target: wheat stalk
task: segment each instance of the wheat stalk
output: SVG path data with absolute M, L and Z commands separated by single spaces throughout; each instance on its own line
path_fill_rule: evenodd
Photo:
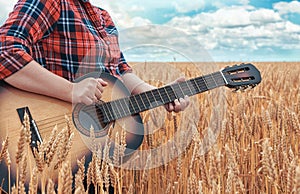
M 13 187 L 11 189 L 11 194 L 18 194 L 18 190 L 14 184 Z
M 37 174 L 38 176 L 38 171 L 36 167 L 34 168 L 33 168 L 31 176 L 31 179 L 29 185 L 29 194 L 35 194 L 37 193 L 38 179 Z
M 85 165 L 84 167 L 85 162 L 85 158 L 84 156 L 81 160 L 77 160 L 78 170 L 75 175 L 75 189 L 79 191 L 76 192 L 82 192 L 84 191 L 84 187 L 83 182 L 85 178 Z
M 8 177 L 9 192 L 10 194 L 10 188 L 11 182 L 10 184 L 11 174 L 11 163 L 10 154 L 8 150 L 9 140 L 9 136 L 6 136 L 5 140 L 2 142 L 2 146 L 0 154 L 0 162 L 4 159 L 7 165 L 8 171 L 8 175 L 7 179 Z M 1 192 L 1 188 L 0 190 Z
M 122 194 L 121 184 L 120 179 L 119 173 L 115 170 L 112 164 L 109 164 L 110 168 L 111 171 L 113 176 L 116 181 L 115 181 L 116 183 L 114 188 L 118 188 L 117 192 L 118 194 Z
M 295 183 L 294 192 L 296 193 L 300 193 L 300 166 L 297 166 L 295 172 L 296 170 L 295 177 Z
M 44 149 L 44 152 L 46 156 L 46 161 L 45 161 L 48 166 L 50 166 L 50 164 L 52 161 L 56 151 L 58 147 L 58 143 L 59 139 L 57 135 L 57 126 L 56 124 L 52 130 L 51 134 L 49 138 L 49 142 L 48 140 Z
M 50 194 L 56 194 L 54 187 L 54 184 L 52 180 L 50 179 L 48 179 L 47 187 L 46 190 L 47 192 L 45 193 Z
M 286 193 L 292 193 L 294 185 L 294 178 L 296 175 L 295 171 L 296 167 L 296 160 L 294 160 L 296 159 L 292 160 L 290 164 L 289 164 L 287 177 L 286 186 Z
M 69 162 L 63 162 L 61 167 L 59 171 L 58 184 L 58 194 L 72 193 L 72 176 L 71 167 Z

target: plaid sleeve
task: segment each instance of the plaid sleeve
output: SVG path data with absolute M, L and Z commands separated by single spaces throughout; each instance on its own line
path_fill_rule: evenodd
M 118 36 L 118 32 L 116 27 L 109 13 L 105 10 L 100 8 L 102 12 L 102 15 L 104 18 L 106 30 L 107 30 L 109 34 L 116 34 L 114 35 Z M 118 62 L 117 72 L 122 75 L 123 73 L 127 72 L 131 72 L 132 70 L 130 66 L 128 65 L 122 52 L 120 50 L 120 58 Z
M 54 0 L 19 0 L 14 9 L 10 14 L 4 25 L 0 29 L 0 80 L 5 78 L 16 72 L 33 60 L 31 56 L 32 49 L 32 45 L 46 36 L 53 30 L 53 26 L 60 17 L 60 1 Z
M 124 56 L 122 52 L 121 52 L 120 56 L 121 56 L 119 61 L 119 65 L 118 66 L 120 74 L 123 74 L 127 72 L 132 72 L 132 68 L 128 65 Z

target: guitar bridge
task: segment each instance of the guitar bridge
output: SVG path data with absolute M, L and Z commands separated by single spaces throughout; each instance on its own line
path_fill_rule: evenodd
M 26 112 L 29 118 L 30 123 L 31 139 L 30 146 L 33 152 L 34 147 L 36 149 L 38 149 L 38 142 L 41 143 L 42 141 L 42 139 L 37 126 L 34 119 L 33 119 L 29 109 L 28 107 L 21 107 L 23 108 L 18 108 L 17 110 L 20 120 L 23 125 L 24 121 L 24 117 L 25 113 Z

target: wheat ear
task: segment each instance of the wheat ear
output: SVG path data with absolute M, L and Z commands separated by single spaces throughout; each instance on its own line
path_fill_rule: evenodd
M 84 187 L 83 183 L 85 176 L 85 165 L 84 167 L 85 162 L 85 158 L 84 156 L 81 160 L 77 160 L 78 170 L 76 173 L 75 178 L 75 187 L 76 191 L 78 189 L 79 191 L 77 192 L 81 191 L 84 191 Z
M 36 194 L 37 192 L 37 187 L 38 183 L 37 176 L 38 171 L 36 167 L 34 168 L 33 168 L 31 176 L 31 178 L 29 186 L 29 194 Z
M 9 138 L 7 135 L 5 139 L 2 143 L 2 146 L 0 154 L 0 163 L 2 159 L 4 159 L 7 165 L 8 171 L 8 176 L 9 194 L 10 192 L 10 185 L 11 187 L 10 178 L 11 175 L 10 170 L 11 162 L 10 155 L 8 149 L 9 142 Z
M 48 191 L 45 193 L 50 194 L 56 194 L 54 187 L 54 184 L 52 180 L 50 179 L 48 179 L 47 187 L 46 191 Z
M 72 176 L 71 167 L 69 162 L 63 162 L 61 168 L 59 172 L 58 185 L 58 194 L 72 193 Z

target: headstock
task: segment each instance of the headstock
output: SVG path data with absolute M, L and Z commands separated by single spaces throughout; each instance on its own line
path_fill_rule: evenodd
M 259 70 L 253 65 L 249 63 L 247 64 L 242 64 L 224 68 L 221 72 L 223 73 L 226 84 L 227 87 L 231 88 L 235 88 L 235 90 L 244 90 L 248 88 L 249 87 L 253 88 L 254 87 L 261 82 L 261 76 Z

